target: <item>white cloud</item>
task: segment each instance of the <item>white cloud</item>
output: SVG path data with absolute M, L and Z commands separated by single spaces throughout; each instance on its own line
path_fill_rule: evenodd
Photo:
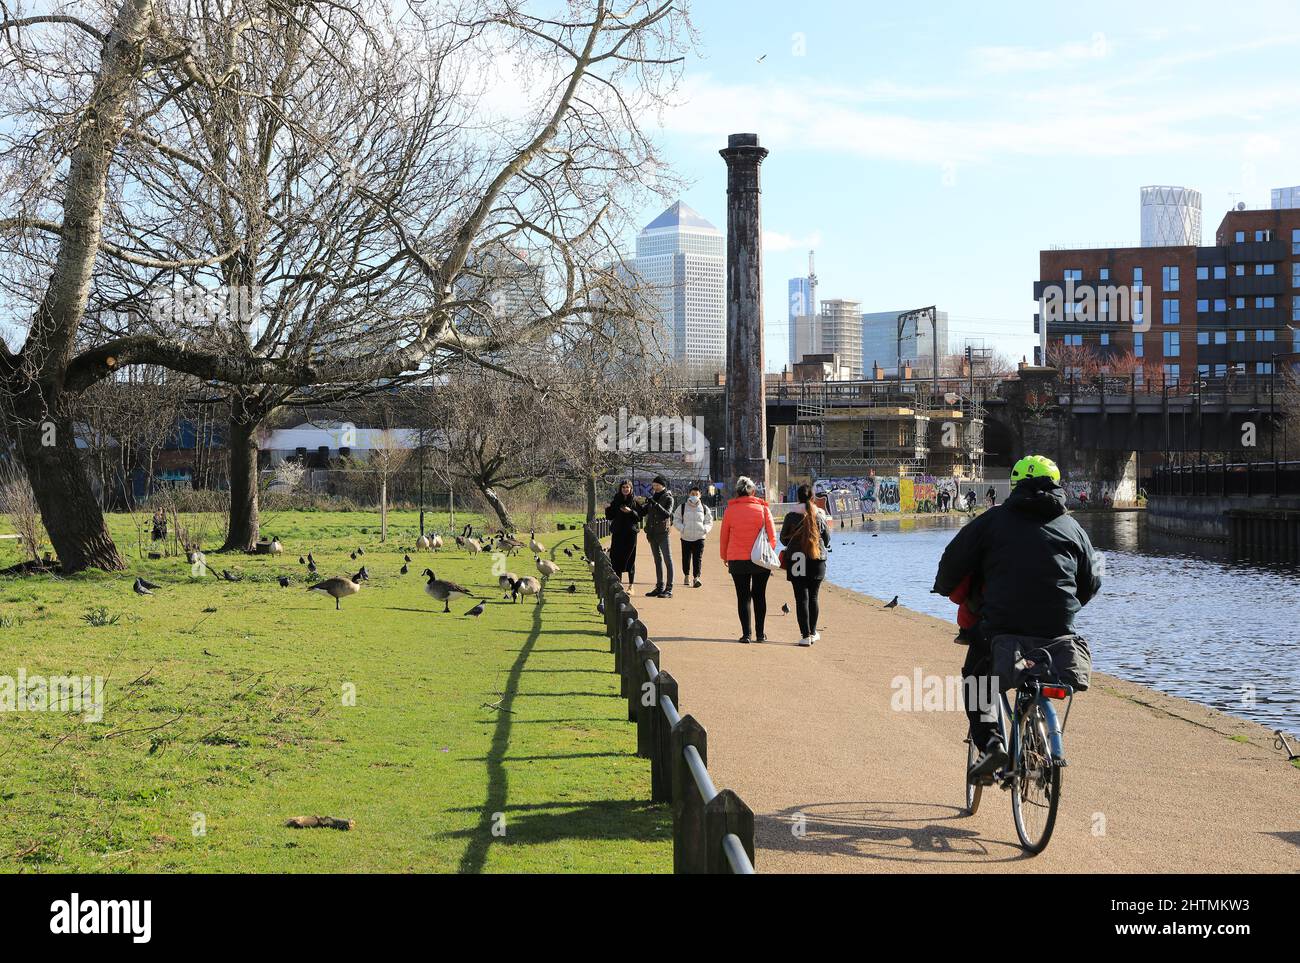
M 1087 42 L 1070 42 L 1051 48 L 1034 48 L 1019 46 L 987 46 L 974 48 L 970 55 L 976 69 L 988 73 L 1003 73 L 1052 70 L 1063 71 L 1076 68 L 1081 63 L 1105 59 L 1111 50 L 1106 34 L 1098 32 Z
M 813 249 L 820 245 L 822 238 L 821 233 L 815 231 L 803 237 L 798 237 L 780 232 L 769 230 L 763 230 L 763 244 L 765 252 L 778 252 Z

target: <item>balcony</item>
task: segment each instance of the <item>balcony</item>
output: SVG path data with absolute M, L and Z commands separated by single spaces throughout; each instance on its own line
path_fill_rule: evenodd
M 1279 262 L 1289 257 L 1289 244 L 1282 240 L 1273 240 L 1258 242 L 1253 241 L 1234 243 L 1227 245 L 1228 259 L 1230 263 L 1254 262 Z
M 1280 274 L 1272 275 L 1257 275 L 1231 276 L 1228 280 L 1228 292 L 1230 296 L 1248 296 L 1281 295 L 1286 289 L 1286 279 Z

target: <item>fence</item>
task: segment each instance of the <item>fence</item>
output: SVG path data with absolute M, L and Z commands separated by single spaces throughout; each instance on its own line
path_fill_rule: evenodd
M 661 654 L 647 632 L 599 540 L 608 532 L 608 521 L 602 520 L 584 526 L 584 551 L 593 564 L 592 573 L 598 597 L 601 601 L 616 672 L 620 677 L 620 695 L 627 700 L 627 718 L 637 726 L 637 755 L 650 760 L 652 801 L 671 803 L 673 827 L 673 864 L 675 873 L 711 873 L 754 874 L 754 812 L 732 790 L 717 790 L 707 770 L 707 731 L 692 716 L 679 714 L 680 692 L 678 683 L 661 665 Z
M 1239 463 L 1221 462 L 1217 464 L 1203 463 L 1178 467 L 1156 468 L 1150 480 L 1149 495 L 1171 496 L 1300 495 L 1300 462 L 1276 462 L 1266 461 Z

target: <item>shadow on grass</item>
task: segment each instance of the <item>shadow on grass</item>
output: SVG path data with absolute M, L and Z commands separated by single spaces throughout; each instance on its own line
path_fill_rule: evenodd
M 508 830 L 497 842 L 531 844 L 567 839 L 600 840 L 651 840 L 657 832 L 663 837 L 669 833 L 665 819 L 666 807 L 641 800 L 603 800 L 572 807 L 559 804 L 508 806 L 501 810 L 506 813 Z M 482 826 L 467 830 L 462 830 L 449 834 L 453 836 L 472 836 L 484 830 Z M 471 838 L 471 849 L 475 841 Z

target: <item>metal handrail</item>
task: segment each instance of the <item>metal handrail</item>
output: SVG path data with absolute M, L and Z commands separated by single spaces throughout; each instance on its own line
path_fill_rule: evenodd
M 723 850 L 733 873 L 739 875 L 756 875 L 756 871 L 747 854 L 739 837 L 733 833 L 729 833 L 722 839 Z
M 684 750 L 684 755 L 704 804 L 709 802 L 719 794 L 696 747 L 688 744 Z

